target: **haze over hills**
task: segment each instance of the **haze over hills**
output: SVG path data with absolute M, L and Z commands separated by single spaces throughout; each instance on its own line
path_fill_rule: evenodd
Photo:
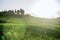
M 14 10 L 15 9 L 20 10 L 18 9 L 23 8 L 25 11 L 27 15 L 27 13 L 33 16 L 38 17 L 51 18 L 57 17 L 56 13 L 57 14 L 56 12 L 60 11 L 60 2 L 59 4 L 60 1 L 56 0 L 0 0 L 0 8 L 1 12 L 3 10 Z

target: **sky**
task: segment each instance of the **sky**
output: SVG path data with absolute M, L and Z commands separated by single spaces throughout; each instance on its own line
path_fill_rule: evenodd
M 20 9 L 21 8 L 25 10 L 25 12 L 30 14 L 30 15 L 38 17 L 51 18 L 57 17 L 57 12 L 60 11 L 60 0 L 0 0 L 0 11 L 5 10 L 9 10 Z

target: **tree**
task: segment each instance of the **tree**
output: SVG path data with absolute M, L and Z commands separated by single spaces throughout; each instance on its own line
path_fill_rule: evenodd
M 21 10 L 17 10 L 17 14 L 19 15 L 20 11 Z
M 23 9 L 20 9 L 20 10 L 21 15 L 25 15 L 23 14 L 25 13 Z
M 1 13 L 0 11 L 0 16 L 7 16 L 7 11 L 2 11 Z
M 7 11 L 2 11 L 3 15 L 3 16 L 7 16 Z
M 10 16 L 14 15 L 14 11 L 13 10 L 9 10 L 7 13 L 8 16 Z
M 3 14 L 4 13 L 0 12 L 0 16 L 3 16 Z

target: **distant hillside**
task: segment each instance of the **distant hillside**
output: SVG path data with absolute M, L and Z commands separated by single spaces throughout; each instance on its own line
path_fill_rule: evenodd
M 21 16 L 22 15 L 17 16 L 19 15 L 13 15 L 15 16 L 8 14 L 11 16 L 5 16 L 7 15 L 1 16 L 0 17 L 0 31 L 5 35 L 0 35 L 4 38 L 1 38 L 4 40 L 6 37 L 6 40 L 60 40 L 60 18 L 49 18 L 51 19 L 47 18 L 40 18 L 32 16 L 28 14 L 25 15 L 25 14 Z

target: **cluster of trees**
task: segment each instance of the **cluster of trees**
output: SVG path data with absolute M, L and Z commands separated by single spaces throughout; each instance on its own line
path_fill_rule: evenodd
M 25 12 L 23 9 L 19 9 L 21 10 L 14 10 L 2 11 L 0 12 L 0 16 L 23 16 Z

